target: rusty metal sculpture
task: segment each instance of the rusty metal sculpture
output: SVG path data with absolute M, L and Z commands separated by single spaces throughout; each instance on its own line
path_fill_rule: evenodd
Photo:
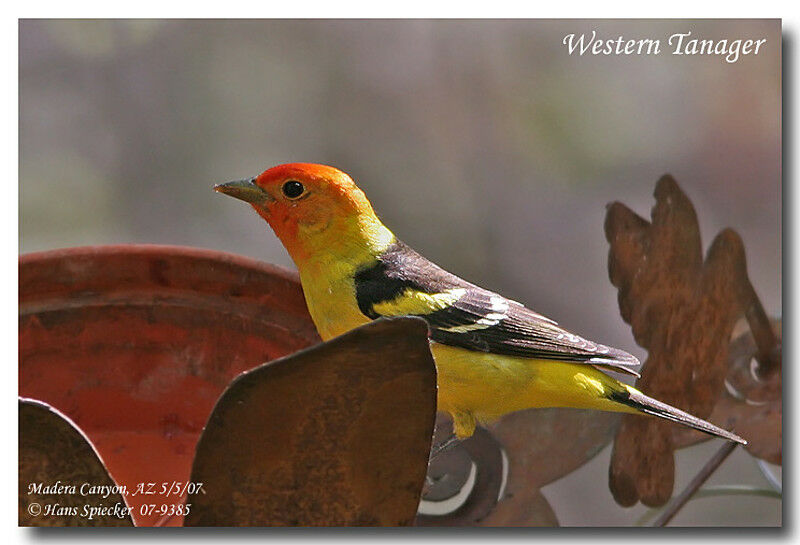
M 132 526 L 132 520 L 127 506 L 102 462 L 85 436 L 65 417 L 47 405 L 38 401 L 21 398 L 18 403 L 19 415 L 19 493 L 19 526 Z M 68 488 L 68 483 L 78 483 L 74 492 Z
M 611 281 L 619 290 L 619 305 L 623 319 L 630 324 L 637 343 L 648 350 L 648 357 L 637 385 L 652 395 L 704 418 L 709 418 L 723 393 L 728 370 L 728 349 L 736 320 L 744 314 L 757 340 L 759 361 L 766 376 L 780 367 L 780 347 L 747 275 L 743 243 L 735 231 L 726 228 L 713 240 L 704 262 L 696 213 L 690 201 L 670 176 L 663 176 L 655 188 L 656 203 L 650 223 L 617 201 L 609 206 L 605 228 L 609 244 L 609 274 Z M 638 501 L 651 506 L 663 505 L 672 495 L 674 476 L 674 451 L 681 443 L 675 438 L 688 435 L 673 424 L 625 415 L 615 441 L 609 477 L 610 488 L 617 502 L 628 507 Z M 720 425 L 736 424 L 736 429 L 748 440 L 746 422 L 719 418 Z
M 302 526 L 409 525 L 415 517 L 427 468 L 436 410 L 436 373 L 427 338 L 427 325 L 418 317 L 375 321 L 330 341 L 247 372 L 236 379 L 219 400 L 200 439 L 190 482 L 203 482 L 207 493 L 191 495 L 186 502 L 193 505 L 184 525 Z
M 780 465 L 782 461 L 782 397 L 781 393 L 782 379 L 781 366 L 777 366 L 774 371 L 763 373 L 758 365 L 759 349 L 751 330 L 746 323 L 742 323 L 735 329 L 729 352 L 728 372 L 725 391 L 718 399 L 710 418 L 729 428 L 734 428 L 748 438 L 748 444 L 744 447 L 751 455 L 770 463 Z M 709 439 L 706 435 L 696 433 L 692 430 L 676 429 L 673 435 L 678 447 L 682 448 Z M 776 346 L 780 346 L 781 341 L 782 323 L 779 319 L 772 321 L 770 329 L 775 336 Z

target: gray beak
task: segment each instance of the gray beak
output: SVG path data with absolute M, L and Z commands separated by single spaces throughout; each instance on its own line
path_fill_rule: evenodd
M 214 191 L 225 194 L 252 204 L 264 204 L 274 200 L 271 195 L 264 191 L 254 183 L 255 178 L 239 180 L 220 184 L 214 186 Z

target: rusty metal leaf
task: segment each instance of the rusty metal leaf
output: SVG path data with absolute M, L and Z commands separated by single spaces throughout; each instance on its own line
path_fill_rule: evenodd
M 533 409 L 505 415 L 492 429 L 507 454 L 509 467 L 508 482 L 505 494 L 492 513 L 482 524 L 486 526 L 558 526 L 558 521 L 552 509 L 539 491 L 540 488 L 570 473 L 594 457 L 611 441 L 619 423 L 619 415 L 594 411 L 563 409 Z
M 436 376 L 424 321 L 414 318 L 376 321 L 330 341 L 259 367 L 237 378 L 218 401 L 199 442 L 190 480 L 204 483 L 205 493 L 192 495 L 186 501 L 192 506 L 184 525 L 271 525 L 405 525 L 413 522 L 425 476 L 436 411 Z
M 34 400 L 19 399 L 19 526 L 133 526 L 125 501 L 119 493 L 82 494 L 82 485 L 113 488 L 115 484 L 92 446 L 84 436 L 71 422 L 47 405 Z M 50 494 L 34 487 L 39 484 L 46 486 L 63 485 L 63 490 Z M 90 508 L 114 508 L 115 504 L 119 508 L 114 511 L 87 516 Z
M 297 274 L 240 256 L 193 248 L 144 245 L 124 245 L 65 249 L 21 256 L 19 263 L 19 391 L 22 396 L 43 400 L 68 416 L 85 432 L 102 456 L 116 482 L 132 487 L 141 482 L 184 482 L 189 478 L 196 442 L 217 398 L 236 375 L 259 365 L 320 342 L 307 311 Z M 139 503 L 173 504 L 174 497 L 138 495 L 131 500 L 137 525 L 153 525 L 162 517 L 141 515 Z M 175 517 L 168 523 L 179 525 L 182 517 Z
M 648 350 L 648 357 L 636 386 L 649 395 L 703 418 L 708 418 L 723 388 L 726 370 L 728 344 L 735 321 L 742 314 L 741 293 L 748 282 L 742 240 L 733 230 L 725 229 L 713 240 L 704 262 L 696 213 L 690 201 L 668 174 L 659 180 L 655 190 L 656 204 L 652 212 L 652 222 L 648 222 L 617 201 L 610 205 L 604 226 L 609 244 L 609 279 L 617 287 L 621 315 L 630 324 L 637 343 Z M 609 477 L 610 488 L 617 502 L 627 506 L 639 500 L 650 506 L 663 505 L 671 496 L 674 480 L 672 428 L 676 425 L 626 414 L 615 441 Z
M 550 409 L 531 409 L 507 415 L 492 427 L 493 432 L 506 451 L 509 461 L 509 492 L 515 493 L 517 487 L 542 487 L 572 472 L 593 458 L 611 441 L 618 426 L 620 418 L 618 414 L 596 411 L 554 408 Z
M 752 455 L 778 465 L 782 464 L 782 367 L 778 366 L 774 372 L 765 377 L 758 374 L 754 365 L 758 352 L 755 340 L 749 327 L 743 324 L 740 334 L 735 336 L 729 351 L 729 368 L 727 380 L 728 387 L 718 400 L 710 418 L 728 428 L 735 429 L 749 440 L 745 447 Z M 685 428 L 674 429 L 674 440 L 677 447 L 681 448 L 708 439 L 707 435 Z M 783 322 L 779 319 L 772 322 L 772 328 L 780 342 Z

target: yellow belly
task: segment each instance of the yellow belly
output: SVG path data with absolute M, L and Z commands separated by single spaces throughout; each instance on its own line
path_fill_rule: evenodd
M 625 389 L 621 383 L 590 365 L 538 359 L 516 357 L 469 351 L 455 347 L 432 343 L 431 348 L 437 366 L 438 384 L 438 408 L 453 415 L 456 434 L 460 437 L 470 436 L 477 422 L 488 423 L 508 413 L 531 408 L 566 407 L 621 412 L 638 412 L 619 403 L 607 399 L 609 392 Z

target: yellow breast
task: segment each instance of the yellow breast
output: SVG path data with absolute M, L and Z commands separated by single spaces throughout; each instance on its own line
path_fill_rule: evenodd
M 351 330 L 370 321 L 358 308 L 353 280 L 354 268 L 343 262 L 338 262 L 335 264 L 304 267 L 300 272 L 304 294 L 309 312 L 322 339 L 326 341 Z

